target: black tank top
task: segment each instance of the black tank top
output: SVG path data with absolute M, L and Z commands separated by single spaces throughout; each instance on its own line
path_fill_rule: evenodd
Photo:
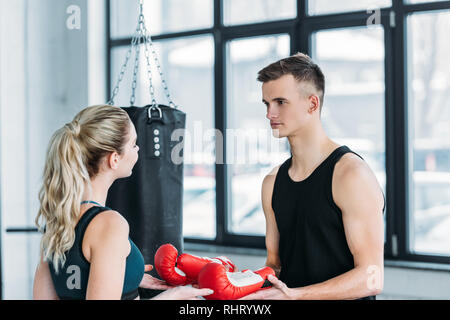
M 332 177 L 335 165 L 344 154 L 351 152 L 364 159 L 346 146 L 341 146 L 333 151 L 306 179 L 296 182 L 291 179 L 288 173 L 292 161 L 292 157 L 287 160 L 280 166 L 275 181 L 272 199 L 272 204 L 279 232 L 279 254 L 281 265 L 280 279 L 289 287 L 302 287 L 322 282 L 342 274 L 354 268 L 353 257 L 348 246 L 345 235 L 341 212 L 332 197 Z M 363 299 L 375 299 L 374 295 Z
M 86 259 L 82 251 L 82 243 L 85 232 L 90 222 L 100 213 L 111 208 L 94 206 L 88 209 L 81 217 L 75 228 L 75 241 L 72 247 L 65 253 L 66 259 L 64 266 L 61 266 L 57 275 L 51 261 L 48 262 L 51 275 L 56 292 L 61 300 L 84 300 L 86 297 L 90 268 L 90 264 Z M 130 238 L 129 240 L 132 249 L 126 259 L 126 268 L 124 278 L 124 282 L 121 299 L 124 300 L 132 300 L 139 296 L 138 287 L 144 275 L 145 266 L 143 257 L 140 251 Z

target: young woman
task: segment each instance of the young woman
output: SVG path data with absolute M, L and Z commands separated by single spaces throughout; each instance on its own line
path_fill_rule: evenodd
M 168 290 L 155 297 L 155 299 L 195 299 L 200 296 L 211 294 L 211 290 L 183 286 L 172 288 L 162 281 L 154 278 L 143 272 L 152 270 L 152 265 L 144 265 L 142 254 L 129 237 L 129 227 L 127 221 L 119 213 L 105 206 L 108 190 L 115 180 L 130 176 L 133 168 L 138 159 L 137 135 L 133 124 L 125 111 L 118 107 L 103 105 L 86 108 L 76 115 L 73 121 L 55 132 L 49 144 L 43 178 L 43 185 L 39 194 L 40 208 L 35 222 L 43 232 L 41 244 L 41 260 L 35 274 L 33 293 L 35 299 L 138 299 L 138 287 L 160 290 Z

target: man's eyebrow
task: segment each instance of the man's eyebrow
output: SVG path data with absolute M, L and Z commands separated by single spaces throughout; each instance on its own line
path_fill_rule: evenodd
M 272 101 L 289 101 L 285 98 L 281 97 L 275 97 L 277 98 L 273 98 Z M 263 104 L 264 103 L 268 103 L 267 102 L 265 99 L 262 99 Z

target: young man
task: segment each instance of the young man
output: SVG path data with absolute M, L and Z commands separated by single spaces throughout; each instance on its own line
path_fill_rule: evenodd
M 263 101 L 267 108 L 267 118 L 276 137 L 287 137 L 290 145 L 292 157 L 276 168 L 264 179 L 262 187 L 262 203 L 266 221 L 266 238 L 267 256 L 266 265 L 275 269 L 277 276 L 269 278 L 274 287 L 249 295 L 245 299 L 373 299 L 381 292 L 383 284 L 383 258 L 384 236 L 383 224 L 384 196 L 375 176 L 364 160 L 346 146 L 341 146 L 327 137 L 322 125 L 320 116 L 324 98 L 325 79 L 321 69 L 306 55 L 299 53 L 269 65 L 258 73 L 258 81 L 262 82 Z

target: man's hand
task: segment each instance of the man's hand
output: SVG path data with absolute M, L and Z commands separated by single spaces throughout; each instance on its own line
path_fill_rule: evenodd
M 143 279 L 142 280 L 139 286 L 141 288 L 159 290 L 164 290 L 169 289 L 174 287 L 168 285 L 165 281 L 155 278 L 148 274 L 144 273 Z M 143 271 L 147 272 L 151 271 L 154 267 L 151 265 L 145 265 L 145 270 Z
M 239 300 L 290 300 L 294 299 L 293 290 L 288 288 L 286 284 L 274 276 L 270 275 L 269 274 L 268 279 L 272 284 L 272 287 L 268 289 L 263 289 L 256 292 L 248 295 Z
M 178 286 L 170 289 L 152 298 L 152 300 L 205 300 L 204 296 L 212 294 L 213 290 L 207 288 L 199 289 L 193 287 L 189 285 L 185 286 Z

